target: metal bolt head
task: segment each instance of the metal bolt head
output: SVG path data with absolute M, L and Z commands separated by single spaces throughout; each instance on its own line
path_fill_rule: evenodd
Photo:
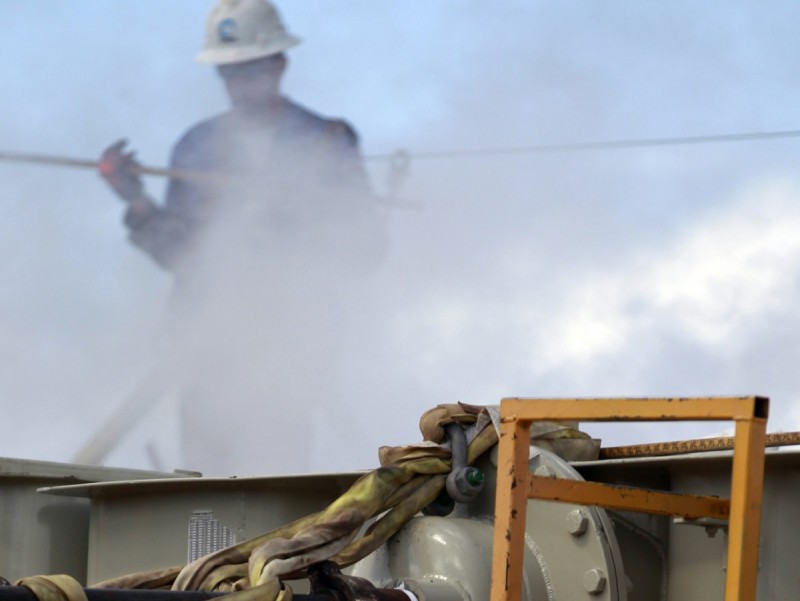
M 589 521 L 585 511 L 580 509 L 575 509 L 567 514 L 565 521 L 565 527 L 570 534 L 574 536 L 579 536 L 585 533 L 588 527 L 588 523 Z
M 593 568 L 584 573 L 583 580 L 583 584 L 586 591 L 591 594 L 598 594 L 602 593 L 606 585 L 606 577 L 602 569 L 597 568 Z

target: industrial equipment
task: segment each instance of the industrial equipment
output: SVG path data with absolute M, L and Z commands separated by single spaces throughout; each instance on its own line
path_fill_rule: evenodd
M 249 575 L 253 589 L 231 593 L 241 599 L 286 599 L 286 588 L 256 588 L 271 581 L 269 574 L 284 574 L 298 599 L 403 601 L 712 601 L 785 601 L 800 598 L 799 539 L 800 449 L 775 445 L 797 443 L 798 435 L 765 437 L 769 402 L 763 397 L 716 397 L 691 399 L 503 399 L 499 410 L 482 411 L 463 441 L 451 425 L 459 420 L 444 416 L 446 443 L 420 445 L 389 455 L 385 466 L 375 472 L 269 478 L 209 478 L 133 480 L 50 486 L 36 494 L 45 498 L 82 498 L 89 504 L 87 571 L 89 584 L 138 572 L 174 566 L 167 581 L 175 589 L 187 581 L 183 564 L 212 570 L 211 558 L 237 558 L 230 571 Z M 646 421 L 661 420 L 733 420 L 737 432 L 730 440 L 652 446 L 597 454 L 595 441 L 575 433 L 573 421 Z M 434 500 L 373 546 L 369 537 L 384 526 L 381 520 L 402 504 L 403 495 L 431 484 Z M 400 486 L 385 493 L 391 502 L 362 523 L 352 516 L 364 507 L 354 490 L 371 491 L 364 482 L 385 486 L 389 481 Z M 269 540 L 252 554 L 230 553 L 261 532 L 277 528 L 281 536 Z M 204 595 L 184 590 L 161 592 L 158 601 L 198 601 L 217 594 L 211 586 Z M 103 601 L 141 601 L 143 591 L 103 589 Z M 358 531 L 314 542 L 310 534 L 342 523 Z M 492 417 L 484 442 L 499 434 L 499 443 L 476 448 L 481 418 Z M 19 587 L 0 587 L 0 601 L 27 601 Z M 350 565 L 347 549 L 359 544 L 370 549 Z M 397 475 L 421 457 L 425 457 L 409 477 Z M 97 589 L 90 588 L 88 600 L 99 601 Z M 271 597 L 245 595 L 269 589 Z M 294 561 L 293 568 L 281 571 L 280 563 Z M 9 569 L 0 561 L 0 576 Z

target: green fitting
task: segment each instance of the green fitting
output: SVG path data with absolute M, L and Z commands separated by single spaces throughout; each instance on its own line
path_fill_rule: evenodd
M 467 476 L 467 481 L 470 485 L 474 486 L 478 486 L 482 484 L 485 479 L 485 475 L 480 469 L 474 468 L 468 471 Z
M 427 506 L 422 509 L 422 513 L 427 516 L 446 516 L 454 510 L 455 506 L 455 502 L 445 490 L 442 490 L 435 500 Z

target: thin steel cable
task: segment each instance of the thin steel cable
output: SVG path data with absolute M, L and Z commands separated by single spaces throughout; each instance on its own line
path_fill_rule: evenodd
M 410 152 L 404 151 L 409 158 L 416 160 L 478 157 L 588 151 L 611 149 L 620 149 L 720 143 L 782 139 L 800 137 L 800 130 L 788 130 L 786 131 L 760 132 L 661 138 L 626 139 L 592 142 L 565 143 L 479 149 Z M 392 161 L 398 154 L 394 153 L 366 155 L 364 160 L 373 161 Z

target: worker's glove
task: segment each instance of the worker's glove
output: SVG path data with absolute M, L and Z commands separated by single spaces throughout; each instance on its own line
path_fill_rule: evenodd
M 110 146 L 102 153 L 99 165 L 100 174 L 118 195 L 128 203 L 142 199 L 144 195 L 144 189 L 141 176 L 133 170 L 141 165 L 136 161 L 134 151 L 124 151 L 128 140 L 121 139 Z

